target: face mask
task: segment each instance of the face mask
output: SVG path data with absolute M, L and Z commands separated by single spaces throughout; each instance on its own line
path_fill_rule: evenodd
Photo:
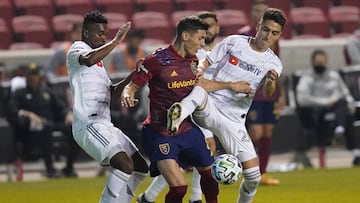
M 322 65 L 313 65 L 313 67 L 314 71 L 318 74 L 323 74 L 326 69 L 326 66 Z

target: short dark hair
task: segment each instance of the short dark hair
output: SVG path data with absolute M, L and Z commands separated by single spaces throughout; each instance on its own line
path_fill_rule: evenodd
M 286 21 L 287 20 L 285 14 L 281 10 L 274 8 L 268 8 L 263 15 L 262 19 L 262 23 L 263 22 L 267 20 L 272 20 L 281 25 L 282 29 L 284 28 Z
M 101 12 L 97 10 L 92 10 L 94 11 L 90 11 L 85 14 L 83 24 L 83 29 L 88 29 L 90 24 L 98 23 L 103 24 L 107 24 L 108 22 L 107 18 L 104 16 L 103 16 Z
M 327 54 L 324 50 L 318 49 L 317 49 L 314 51 L 313 52 L 311 56 L 311 60 L 313 61 L 317 55 L 322 55 L 327 56 Z
M 217 23 L 218 21 L 217 16 L 214 12 L 208 11 L 199 11 L 197 15 L 200 19 L 213 18 Z
M 207 31 L 209 26 L 208 24 L 207 24 L 198 17 L 196 16 L 186 16 L 180 20 L 177 26 L 177 36 L 179 36 L 183 33 L 182 32 L 186 31 L 190 33 L 194 33 L 199 30 L 203 30 Z

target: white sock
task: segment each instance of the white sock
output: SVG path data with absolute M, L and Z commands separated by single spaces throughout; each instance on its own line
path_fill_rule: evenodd
M 240 196 L 238 199 L 238 203 L 251 203 L 256 193 L 257 187 L 260 181 L 261 177 L 260 170 L 258 166 L 253 168 L 245 169 L 243 171 L 243 179 L 240 186 Z
M 135 192 L 135 191 L 140 183 L 144 180 L 147 175 L 147 173 L 145 173 L 134 171 L 131 175 L 129 179 L 128 178 L 127 186 L 122 188 L 122 189 L 120 192 L 120 194 L 117 199 L 117 203 L 124 203 L 126 202 L 131 203 L 132 199 L 134 198 Z
M 119 170 L 112 168 L 107 180 L 107 182 L 103 191 L 99 202 L 102 203 L 116 203 L 116 199 L 119 195 L 122 188 L 126 188 L 127 183 L 130 177 L 130 175 L 123 172 Z
M 144 193 L 146 199 L 150 202 L 155 202 L 156 199 L 162 190 L 168 185 L 166 181 L 162 175 L 158 175 L 160 176 L 155 177 L 150 185 Z
M 190 197 L 190 201 L 194 201 L 201 200 L 202 198 L 202 192 L 200 184 L 200 180 L 201 176 L 195 167 L 193 170 L 192 184 L 192 188 L 191 186 L 192 192 Z
M 196 108 L 201 107 L 203 106 L 207 99 L 207 92 L 202 88 L 196 85 L 189 95 L 184 98 L 181 102 L 182 107 L 180 119 L 182 121 L 194 112 Z

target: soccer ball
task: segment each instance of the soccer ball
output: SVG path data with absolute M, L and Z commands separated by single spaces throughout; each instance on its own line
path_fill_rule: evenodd
M 231 184 L 235 183 L 240 177 L 242 173 L 242 169 L 241 165 L 236 157 L 230 154 L 223 154 L 219 156 L 218 156 L 215 160 L 211 167 L 212 175 L 215 180 L 219 183 L 228 185 Z

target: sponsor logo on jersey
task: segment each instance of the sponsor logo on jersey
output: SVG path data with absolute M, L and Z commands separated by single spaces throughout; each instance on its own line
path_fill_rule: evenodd
M 230 59 L 227 61 L 231 64 L 236 66 L 239 62 L 239 59 L 236 57 L 232 55 L 228 58 Z
M 103 67 L 103 65 L 102 61 L 100 61 L 95 64 L 99 67 Z
M 186 81 L 184 80 L 182 81 L 178 81 L 168 82 L 167 86 L 168 86 L 169 89 L 174 89 L 187 87 L 192 86 L 194 86 L 195 82 L 195 80 L 193 79 L 189 80 Z
M 168 143 L 163 143 L 165 144 L 159 144 L 159 149 L 161 153 L 165 155 L 169 154 L 170 150 L 170 147 Z
M 170 77 L 174 77 L 178 76 L 177 72 L 174 70 L 173 70 L 170 75 Z

